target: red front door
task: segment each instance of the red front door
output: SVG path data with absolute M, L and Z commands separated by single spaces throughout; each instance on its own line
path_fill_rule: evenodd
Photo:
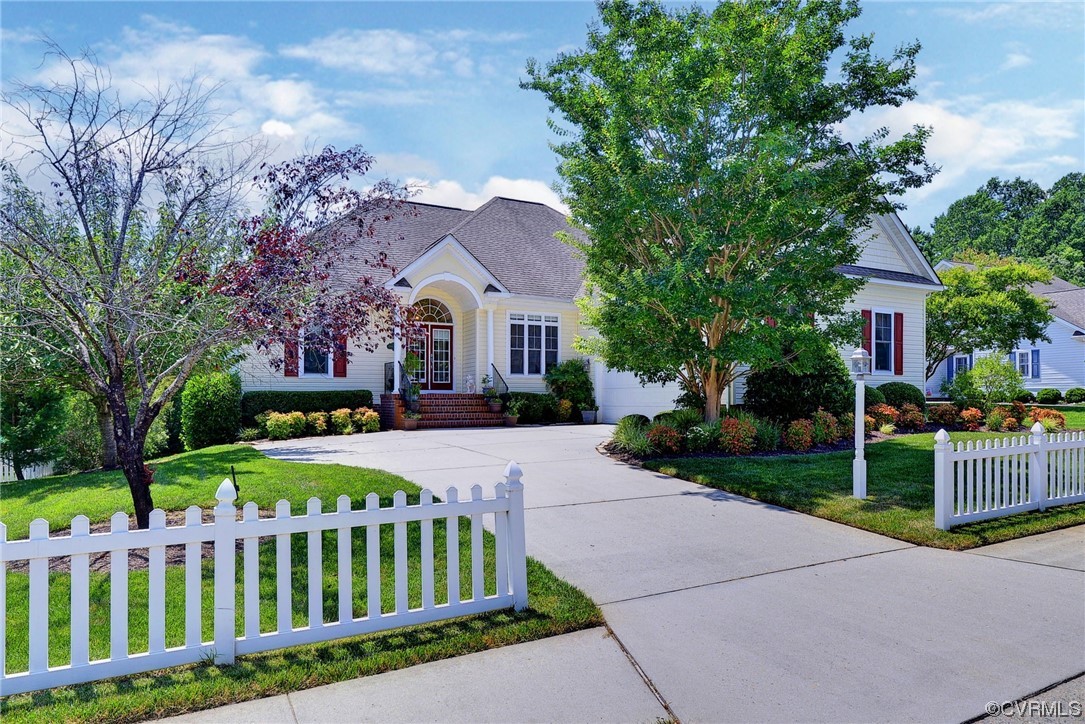
M 448 324 L 426 323 L 424 327 L 424 334 L 410 343 L 409 348 L 419 359 L 416 381 L 422 390 L 440 390 L 449 391 L 453 389 L 453 326 Z

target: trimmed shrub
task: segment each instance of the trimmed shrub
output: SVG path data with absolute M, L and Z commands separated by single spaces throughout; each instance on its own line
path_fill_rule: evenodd
M 910 403 L 904 403 L 901 407 L 896 423 L 898 427 L 908 430 L 920 430 L 925 426 L 926 420 L 922 408 Z
M 652 444 L 647 437 L 648 423 L 643 423 L 636 418 L 644 418 L 639 415 L 631 415 L 622 418 L 616 426 L 612 439 L 615 446 L 621 451 L 642 457 L 650 455 L 654 452 Z
M 879 433 L 886 435 L 894 435 L 897 430 L 897 426 L 891 423 L 883 424 L 879 429 Z
M 701 412 L 693 409 L 677 409 L 658 413 L 653 419 L 653 423 L 660 424 L 664 424 L 673 427 L 684 435 L 690 428 L 703 422 L 704 420 Z
M 813 436 L 814 432 L 814 425 L 812 421 L 807 419 L 799 419 L 791 422 L 787 427 L 783 435 L 783 440 L 784 446 L 788 449 L 801 452 L 809 450 L 813 446 L 814 442 Z
M 182 409 L 181 413 L 182 435 L 186 449 L 193 450 L 213 445 L 234 442 L 241 424 L 241 385 L 238 375 L 223 373 L 214 373 L 192 377 L 186 383 L 181 402 Z
M 241 396 L 241 423 L 246 426 L 256 426 L 256 415 L 268 411 L 299 411 L 306 414 L 312 412 L 330 412 L 337 409 L 346 408 L 373 407 L 373 393 L 368 390 L 353 390 L 305 391 L 276 390 L 272 391 L 248 391 Z
M 631 414 L 623 417 L 617 422 L 618 426 L 627 425 L 638 425 L 646 427 L 651 424 L 651 420 L 647 416 L 639 414 Z
M 854 413 L 849 412 L 840 416 L 838 422 L 838 428 L 841 438 L 851 438 L 854 433 L 854 426 L 855 422 Z
M 877 424 L 875 418 L 869 415 L 864 415 L 864 431 L 867 435 L 873 432 L 877 429 Z
M 884 395 L 886 404 L 902 409 L 904 404 L 910 403 L 922 411 L 925 407 L 926 401 L 924 393 L 918 387 L 904 382 L 892 381 L 880 385 L 876 388 Z
M 551 394 L 543 393 L 511 392 L 509 398 L 522 400 L 520 409 L 519 424 L 551 424 L 559 421 L 558 399 Z
M 841 414 L 854 407 L 854 384 L 838 351 L 827 343 L 809 352 L 809 363 L 806 374 L 797 374 L 782 366 L 767 370 L 754 372 L 748 375 L 744 409 L 758 416 L 780 421 L 787 421 L 809 417 L 819 408 L 824 408 L 834 414 Z
M 691 452 L 703 452 L 711 450 L 715 447 L 718 441 L 718 428 L 716 424 L 703 422 L 691 428 L 686 432 L 686 448 Z
M 573 358 L 563 361 L 548 370 L 544 376 L 544 380 L 550 393 L 559 400 L 569 400 L 576 410 L 590 409 L 594 407 L 594 391 L 586 360 Z
M 932 423 L 943 427 L 950 426 L 955 424 L 959 415 L 959 411 L 955 405 L 947 403 L 932 404 L 928 408 L 928 417 Z
M 1013 397 L 1013 401 L 1019 402 L 1025 404 L 1033 403 L 1037 401 L 1036 397 L 1032 392 L 1025 390 L 1019 390 Z
M 364 433 L 379 432 L 380 428 L 380 420 L 379 413 L 367 407 L 361 407 L 351 412 L 351 421 L 355 430 Z
M 841 436 L 837 419 L 834 415 L 822 409 L 818 409 L 813 415 L 811 420 L 813 424 L 813 438 L 815 444 L 834 444 L 839 440 Z
M 867 414 L 874 418 L 876 424 L 879 428 L 884 425 L 889 424 L 897 424 L 899 417 L 899 410 L 887 404 L 878 404 L 867 409 Z
M 982 411 L 976 408 L 970 408 L 963 409 L 960 414 L 960 418 L 963 426 L 966 430 L 973 431 L 979 430 L 983 422 L 984 417 Z
M 1085 388 L 1077 387 L 1066 390 L 1065 399 L 1067 403 L 1078 403 L 1085 402 Z
M 1007 417 L 1004 422 L 1003 426 L 1003 430 L 1009 432 L 1013 432 L 1017 431 L 1020 427 L 1020 423 L 1018 419 L 1013 417 Z
M 307 423 L 305 415 L 300 412 L 281 413 L 273 412 L 268 415 L 266 424 L 269 440 L 280 440 L 300 437 L 305 434 Z
M 307 425 L 309 434 L 314 435 L 321 436 L 329 434 L 330 430 L 330 417 L 328 413 L 322 412 L 313 412 L 306 415 Z
M 993 432 L 998 432 L 1002 431 L 1004 426 L 1006 417 L 1004 412 L 999 409 L 995 409 L 987 415 L 986 424 L 988 431 Z
M 573 420 L 573 416 L 576 411 L 576 409 L 571 401 L 567 399 L 562 399 L 558 401 L 557 415 L 560 422 L 568 422 Z
M 1066 425 L 1066 419 L 1064 414 L 1059 411 L 1035 407 L 1028 410 L 1028 417 L 1031 423 L 1040 422 L 1047 428 L 1046 420 L 1053 420 L 1055 425 L 1055 429 L 1064 429 Z
M 868 387 L 865 388 L 864 397 L 864 409 L 867 410 L 876 405 L 881 405 L 888 404 L 885 396 L 878 387 Z
M 352 410 L 345 408 L 341 408 L 331 412 L 330 417 L 332 429 L 336 434 L 343 435 L 353 434 L 355 430 L 352 418 Z
M 1053 433 L 1065 428 L 1064 426 L 1059 424 L 1058 421 L 1052 418 L 1043 418 L 1039 421 L 1043 428 L 1045 433 Z
M 757 430 L 755 425 L 748 420 L 731 417 L 722 419 L 720 426 L 720 449 L 735 455 L 745 455 L 751 453 L 754 449 Z
M 1063 397 L 1061 392 L 1057 389 L 1053 388 L 1043 388 L 1036 393 L 1036 402 L 1040 404 L 1057 404 L 1062 401 Z
M 654 449 L 663 454 L 677 454 L 681 452 L 684 438 L 683 434 L 675 428 L 665 424 L 656 424 L 647 430 L 647 438 Z

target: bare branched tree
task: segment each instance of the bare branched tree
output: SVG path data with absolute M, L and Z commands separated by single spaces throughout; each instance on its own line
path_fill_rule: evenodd
M 397 298 L 367 277 L 351 280 L 331 294 L 332 265 L 345 249 L 330 221 L 346 214 L 364 234 L 396 209 L 405 194 L 388 183 L 379 183 L 366 192 L 330 186 L 366 172 L 373 160 L 357 148 L 340 154 L 331 149 L 277 166 L 262 165 L 263 147 L 252 141 L 232 138 L 212 104 L 215 89 L 193 79 L 149 92 L 136 102 L 124 99 L 92 57 L 71 57 L 53 45 L 48 56 L 61 62 L 69 77 L 49 85 L 17 83 L 2 99 L 19 124 L 31 130 L 21 138 L 23 157 L 2 162 L 4 196 L 0 212 L 3 283 L 0 293 L 0 333 L 34 346 L 69 368 L 84 388 L 106 402 L 118 458 L 131 490 L 138 527 L 147 527 L 152 507 L 152 472 L 144 465 L 143 448 L 151 424 L 201 363 L 244 341 L 265 346 L 295 334 L 313 318 L 337 341 L 347 334 L 369 340 L 386 339 L 397 310 Z M 23 179 L 30 172 L 47 178 L 50 192 L 32 190 Z M 252 217 L 245 206 L 256 194 L 265 212 Z M 385 256 L 377 252 L 363 261 L 380 267 Z

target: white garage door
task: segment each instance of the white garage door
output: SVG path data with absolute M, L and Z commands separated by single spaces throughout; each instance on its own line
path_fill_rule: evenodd
M 601 364 L 596 364 L 596 374 L 594 382 L 596 387 L 596 398 L 602 422 L 613 423 L 628 414 L 643 414 L 650 418 L 662 411 L 674 409 L 674 400 L 682 391 L 677 383 L 642 385 L 633 373 L 610 370 Z

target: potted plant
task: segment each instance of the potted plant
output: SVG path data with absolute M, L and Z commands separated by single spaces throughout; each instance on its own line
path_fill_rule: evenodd
M 501 411 L 503 404 L 492 382 L 492 379 L 488 374 L 482 378 L 482 393 L 489 407 L 490 412 L 496 413 Z
M 421 417 L 420 413 L 413 411 L 408 411 L 404 413 L 403 418 L 404 430 L 416 430 L 418 426 L 418 422 Z
M 411 398 L 409 404 L 410 411 L 418 413 L 420 409 L 420 395 L 421 389 L 419 383 L 412 383 L 410 387 Z
M 518 419 L 523 403 L 522 399 L 515 398 L 510 400 L 506 406 L 505 418 L 504 419 L 506 426 L 516 426 L 518 422 Z
M 582 419 L 585 424 L 595 424 L 598 407 L 593 402 L 592 404 L 582 407 L 581 412 Z

